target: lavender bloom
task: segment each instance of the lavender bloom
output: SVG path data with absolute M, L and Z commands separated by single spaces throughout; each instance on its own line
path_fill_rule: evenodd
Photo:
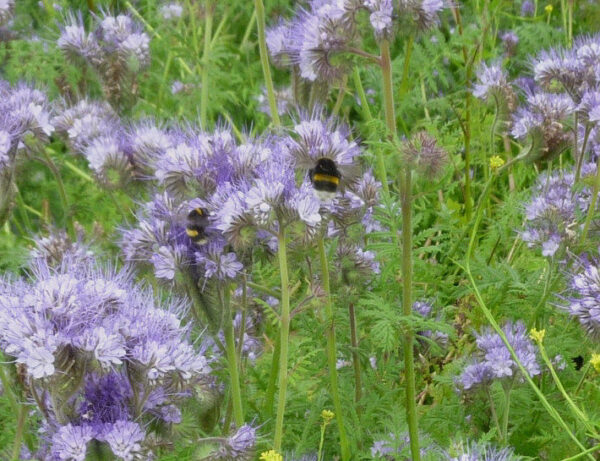
M 401 18 L 402 17 L 410 18 L 411 24 L 417 31 L 424 32 L 433 28 L 436 27 L 439 22 L 439 13 L 445 8 L 445 4 L 443 0 L 400 0 L 399 5 Z
M 410 456 L 410 439 L 408 433 L 402 433 L 399 437 L 392 433 L 389 433 L 386 439 L 374 441 L 371 447 L 371 456 L 376 459 L 394 460 L 399 459 L 404 459 L 405 456 Z M 428 436 L 422 434 L 419 436 L 420 442 L 420 456 L 425 457 L 437 456 L 441 455 L 439 447 L 435 443 L 430 440 Z
M 524 0 L 521 5 L 521 16 L 527 17 L 532 16 L 535 14 L 535 6 L 532 0 Z
M 518 109 L 514 115 L 511 133 L 514 137 L 523 140 L 529 138 L 531 143 L 529 155 L 535 159 L 544 159 L 548 160 L 561 153 L 571 142 L 571 133 L 565 129 L 568 116 L 576 110 L 571 98 L 567 95 L 538 92 L 527 95 L 526 106 Z
M 504 69 L 502 69 L 500 63 L 494 63 L 489 66 L 483 63 L 477 73 L 478 81 L 474 86 L 473 91 L 473 95 L 488 102 L 494 100 L 497 110 L 497 115 L 502 120 L 506 120 L 510 114 L 514 112 L 517 104 L 517 98 L 512 86 L 508 81 L 508 77 Z
M 42 259 L 37 259 L 29 282 L 8 279 L 0 280 L 0 346 L 5 354 L 24 366 L 24 371 L 39 396 L 51 392 L 54 398 L 45 404 L 44 416 L 54 415 L 63 425 L 48 419 L 47 435 L 52 442 L 51 451 L 57 459 L 85 459 L 86 443 L 92 439 L 107 443 L 115 455 L 123 459 L 135 459 L 148 453 L 146 434 L 139 424 L 150 414 L 159 415 L 162 421 L 173 422 L 179 419 L 173 405 L 185 396 L 190 387 L 206 377 L 209 370 L 207 359 L 188 343 L 189 330 L 181 325 L 179 319 L 183 313 L 181 305 L 173 302 L 161 308 L 156 304 L 151 290 L 134 285 L 130 271 L 99 270 L 91 260 L 80 261 L 66 257 L 58 267 L 52 268 Z M 154 406 L 141 414 L 133 396 L 135 387 L 137 395 L 152 395 L 160 388 L 164 398 L 159 401 L 154 397 Z M 136 422 L 130 421 L 135 414 Z
M 582 259 L 572 275 L 570 273 L 569 294 L 566 298 L 568 304 L 564 307 L 570 315 L 578 319 L 580 323 L 586 331 L 592 338 L 596 338 L 600 337 L 600 278 L 598 270 L 598 261 L 594 259 L 590 260 Z
M 131 461 L 142 458 L 142 456 L 147 458 L 148 454 L 143 451 L 141 443 L 145 438 L 145 433 L 138 424 L 130 421 L 119 420 L 110 425 L 110 429 L 106 430 L 102 437 L 110 447 L 114 455 L 125 461 Z
M 93 439 L 91 426 L 75 426 L 68 424 L 62 427 L 52 436 L 52 446 L 51 450 L 53 455 L 59 460 L 80 461 L 84 461 L 86 456 L 87 448 L 87 443 Z
M 299 67 L 300 75 L 305 79 L 311 81 L 321 81 L 330 83 L 338 80 L 347 72 L 349 64 L 341 55 L 354 38 L 355 34 L 355 24 L 353 14 L 358 6 L 350 2 L 328 0 L 324 1 L 312 0 L 307 10 L 301 9 L 289 24 L 281 23 L 267 32 L 267 44 L 276 63 L 283 63 L 285 57 L 289 58 L 290 62 Z M 333 64 L 334 56 L 337 63 Z
M 394 13 L 393 10 L 393 5 L 391 0 L 365 0 L 365 6 L 370 10 L 370 23 L 374 30 L 375 36 L 379 39 L 388 38 L 388 39 L 392 37 L 392 29 L 393 25 L 392 18 Z
M 517 461 L 523 458 L 519 456 L 515 455 L 511 447 L 497 448 L 488 443 L 475 442 L 471 442 L 466 444 L 461 443 L 459 447 L 450 449 L 451 453 L 446 453 L 443 459 L 447 461 Z
M 60 265 L 63 259 L 68 258 L 71 260 L 84 261 L 93 258 L 93 253 L 82 241 L 80 236 L 76 241 L 72 241 L 64 230 L 56 231 L 51 231 L 48 236 L 40 236 L 35 239 L 36 244 L 29 254 L 32 259 L 40 259 L 45 261 L 47 265 L 52 266 Z
M 183 13 L 183 9 L 182 5 L 176 2 L 172 2 L 161 6 L 160 11 L 161 16 L 167 21 L 180 18 Z
M 541 175 L 535 188 L 531 200 L 525 205 L 525 215 L 526 223 L 525 230 L 521 232 L 521 237 L 530 248 L 541 247 L 543 256 L 552 257 L 560 248 L 565 249 L 576 240 L 579 228 L 578 217 L 585 214 L 589 205 L 589 199 L 590 191 L 589 187 L 575 188 L 574 179 L 574 173 L 556 173 L 551 176 Z M 582 177 L 595 174 L 595 165 L 587 164 L 582 167 Z
M 584 118 L 591 123 L 595 124 L 600 121 L 600 92 L 597 90 L 591 90 L 584 93 L 578 106 L 577 107 L 578 112 L 583 115 Z
M 15 0 L 0 0 L 0 26 L 5 25 L 12 17 L 14 13 Z
M 519 39 L 515 32 L 510 31 L 506 31 L 499 36 L 505 48 L 507 56 L 514 56 L 516 53 L 516 48 L 519 42 Z
M 149 45 L 150 39 L 139 24 L 135 22 L 128 16 L 124 15 L 112 16 L 107 14 L 97 20 L 96 29 L 92 32 L 86 32 L 80 15 L 76 16 L 71 13 L 66 18 L 66 25 L 62 28 L 58 45 L 69 59 L 82 60 L 93 68 L 98 74 L 102 82 L 105 94 L 111 102 L 120 105 L 124 100 L 125 95 L 123 89 L 135 79 L 135 74 L 141 71 L 148 66 L 150 62 Z
M 515 379 L 519 373 L 519 369 L 499 335 L 488 329 L 481 334 L 477 334 L 477 345 L 480 351 L 479 358 L 470 365 L 466 367 L 462 374 L 457 378 L 457 382 L 462 390 L 469 390 L 481 385 L 485 385 L 496 379 L 508 378 Z M 541 372 L 536 358 L 535 347 L 528 337 L 525 325 L 521 322 L 513 323 L 508 321 L 502 329 L 515 352 L 519 360 L 530 376 L 535 376 Z
M 211 459 L 218 460 L 232 460 L 249 461 L 254 456 L 254 448 L 256 441 L 256 430 L 251 425 L 245 424 L 237 430 L 235 434 L 223 440 L 218 450 L 214 453 L 212 455 Z

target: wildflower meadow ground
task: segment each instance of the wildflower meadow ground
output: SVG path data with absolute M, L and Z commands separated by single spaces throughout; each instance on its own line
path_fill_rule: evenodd
M 193 460 L 298 461 L 405 460 L 487 461 L 600 459 L 600 2 L 587 0 L 0 0 L 0 461 Z

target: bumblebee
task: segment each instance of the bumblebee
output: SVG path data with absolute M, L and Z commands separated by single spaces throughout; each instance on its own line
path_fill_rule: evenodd
M 321 158 L 316 161 L 315 167 L 309 170 L 309 177 L 312 183 L 318 197 L 323 200 L 330 200 L 335 196 L 340 184 L 341 175 L 334 161 L 328 158 Z
M 579 356 L 574 357 L 571 359 L 575 365 L 575 370 L 579 371 L 583 366 L 584 364 L 584 359 L 582 355 L 577 355 Z
M 188 218 L 186 228 L 186 233 L 193 242 L 198 245 L 203 245 L 207 243 L 207 236 L 204 229 L 209 225 L 208 216 L 208 210 L 199 207 L 194 209 L 188 214 Z

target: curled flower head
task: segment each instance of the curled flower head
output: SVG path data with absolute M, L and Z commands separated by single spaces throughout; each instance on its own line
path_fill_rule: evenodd
M 528 94 L 525 106 L 519 108 L 514 115 L 511 134 L 515 137 L 523 140 L 528 138 L 530 142 L 529 158 L 536 160 L 549 160 L 563 151 L 570 144 L 572 135 L 567 128 L 567 119 L 576 110 L 572 99 L 568 95 L 539 92 Z
M 408 25 L 420 32 L 424 32 L 433 28 L 439 23 L 439 14 L 446 6 L 444 0 L 401 0 L 399 3 L 400 7 L 399 14 L 401 17 L 405 17 L 410 21 Z
M 500 63 L 495 63 L 488 66 L 484 62 L 477 73 L 478 80 L 473 89 L 473 95 L 486 101 L 492 100 L 496 102 L 499 113 L 503 118 L 514 111 L 516 104 L 516 96 L 512 87 L 509 83 L 507 74 L 501 67 Z
M 439 174 L 447 161 L 447 152 L 442 147 L 438 146 L 435 138 L 430 135 L 426 132 L 420 131 L 412 137 L 406 145 L 405 150 L 406 160 L 412 167 L 416 167 L 422 174 L 431 179 Z

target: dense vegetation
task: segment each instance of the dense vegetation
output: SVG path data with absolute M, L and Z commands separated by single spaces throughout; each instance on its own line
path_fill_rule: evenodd
M 0 0 L 0 458 L 14 460 L 290 460 L 429 459 L 433 460 L 598 459 L 600 451 L 600 203 L 600 33 L 600 6 L 596 1 L 404 0 L 217 1 L 213 0 Z

